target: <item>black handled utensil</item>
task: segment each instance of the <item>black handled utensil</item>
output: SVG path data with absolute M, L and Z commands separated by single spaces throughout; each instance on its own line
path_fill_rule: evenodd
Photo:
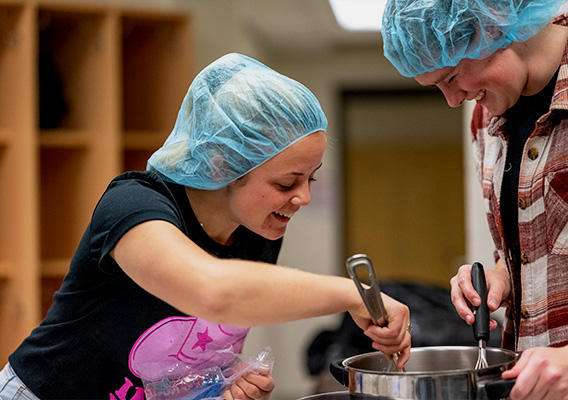
M 490 331 L 489 327 L 490 315 L 487 303 L 487 285 L 483 267 L 481 263 L 477 262 L 472 264 L 471 277 L 473 286 L 479 295 L 482 303 L 478 306 L 472 306 L 472 310 L 474 314 L 475 318 L 474 322 L 472 326 L 475 340 L 478 341 L 479 353 L 475 369 L 480 369 L 488 367 L 486 356 L 486 344 L 490 336 Z

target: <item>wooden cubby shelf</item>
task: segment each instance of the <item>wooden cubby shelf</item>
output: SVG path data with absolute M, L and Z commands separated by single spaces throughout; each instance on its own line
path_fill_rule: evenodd
M 161 145 L 173 127 L 179 106 L 194 75 L 191 66 L 191 21 L 189 12 L 181 7 L 159 3 L 140 5 L 135 2 L 113 2 L 54 0 L 0 0 L 0 194 L 0 334 L 0 364 L 5 363 L 9 354 L 42 319 L 68 268 L 72 257 L 98 200 L 112 178 L 124 171 L 145 169 L 147 158 Z
M 135 132 L 131 131 L 125 133 L 124 140 L 124 148 L 129 150 L 150 151 L 154 151 L 161 147 L 168 135 L 163 132 L 156 131 L 156 132 L 145 131 L 141 131 Z
M 46 259 L 42 261 L 42 276 L 50 278 L 60 278 L 64 276 L 67 272 L 72 258 L 64 258 L 62 259 Z
M 94 134 L 84 131 L 77 131 L 69 130 L 53 129 L 51 130 L 42 130 L 40 134 L 40 144 L 41 148 L 74 148 L 78 149 L 83 148 L 88 148 L 90 139 Z

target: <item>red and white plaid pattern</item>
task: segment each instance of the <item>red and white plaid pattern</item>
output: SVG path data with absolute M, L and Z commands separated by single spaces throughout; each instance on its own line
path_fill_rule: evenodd
M 496 256 L 505 261 L 512 277 L 520 270 L 520 279 L 513 279 L 514 296 L 508 304 L 503 335 L 503 347 L 519 351 L 538 346 L 563 346 L 568 344 L 568 47 L 567 43 L 549 113 L 539 119 L 533 132 L 525 145 L 519 180 L 518 206 L 521 261 L 514 266 L 503 238 L 503 230 L 499 207 L 501 184 L 505 167 L 508 134 L 505 129 L 506 116 L 493 117 L 482 106 L 476 106 L 471 124 L 474 154 L 478 175 L 481 181 L 490 231 L 496 247 Z M 556 18 L 553 22 L 568 27 L 568 14 Z M 520 305 L 518 313 L 514 303 L 519 301 Z

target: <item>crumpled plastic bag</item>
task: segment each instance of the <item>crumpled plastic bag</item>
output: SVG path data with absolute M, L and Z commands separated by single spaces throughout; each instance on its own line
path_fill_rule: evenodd
M 147 400 L 191 400 L 222 399 L 222 395 L 241 377 L 249 372 L 271 374 L 274 363 L 274 357 L 270 347 L 265 347 L 257 356 L 232 353 L 232 357 L 227 357 L 231 350 L 222 350 L 224 359 L 231 359 L 225 365 L 211 366 L 198 370 L 189 370 L 182 376 L 172 376 L 165 370 L 162 380 L 149 382 L 143 379 L 145 396 Z

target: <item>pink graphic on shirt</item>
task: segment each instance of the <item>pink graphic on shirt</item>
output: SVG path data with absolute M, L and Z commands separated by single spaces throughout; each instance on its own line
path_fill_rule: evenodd
M 214 366 L 224 365 L 240 352 L 245 338 L 249 329 L 216 324 L 194 317 L 170 317 L 155 324 L 140 336 L 131 350 L 129 360 L 129 367 L 133 374 L 146 381 L 161 381 L 164 377 L 177 378 Z
M 203 333 L 197 333 L 197 335 L 198 341 L 193 345 L 192 350 L 196 348 L 197 347 L 201 347 L 204 352 L 206 349 L 207 344 L 214 340 L 210 338 L 208 334 L 208 328 L 205 329 L 207 330 Z
M 125 382 L 122 387 L 113 394 L 110 394 L 110 400 L 144 400 L 145 398 L 144 393 L 144 389 L 136 387 L 135 392 L 130 398 L 127 397 L 130 389 L 134 386 L 132 382 L 127 378 L 125 378 Z

